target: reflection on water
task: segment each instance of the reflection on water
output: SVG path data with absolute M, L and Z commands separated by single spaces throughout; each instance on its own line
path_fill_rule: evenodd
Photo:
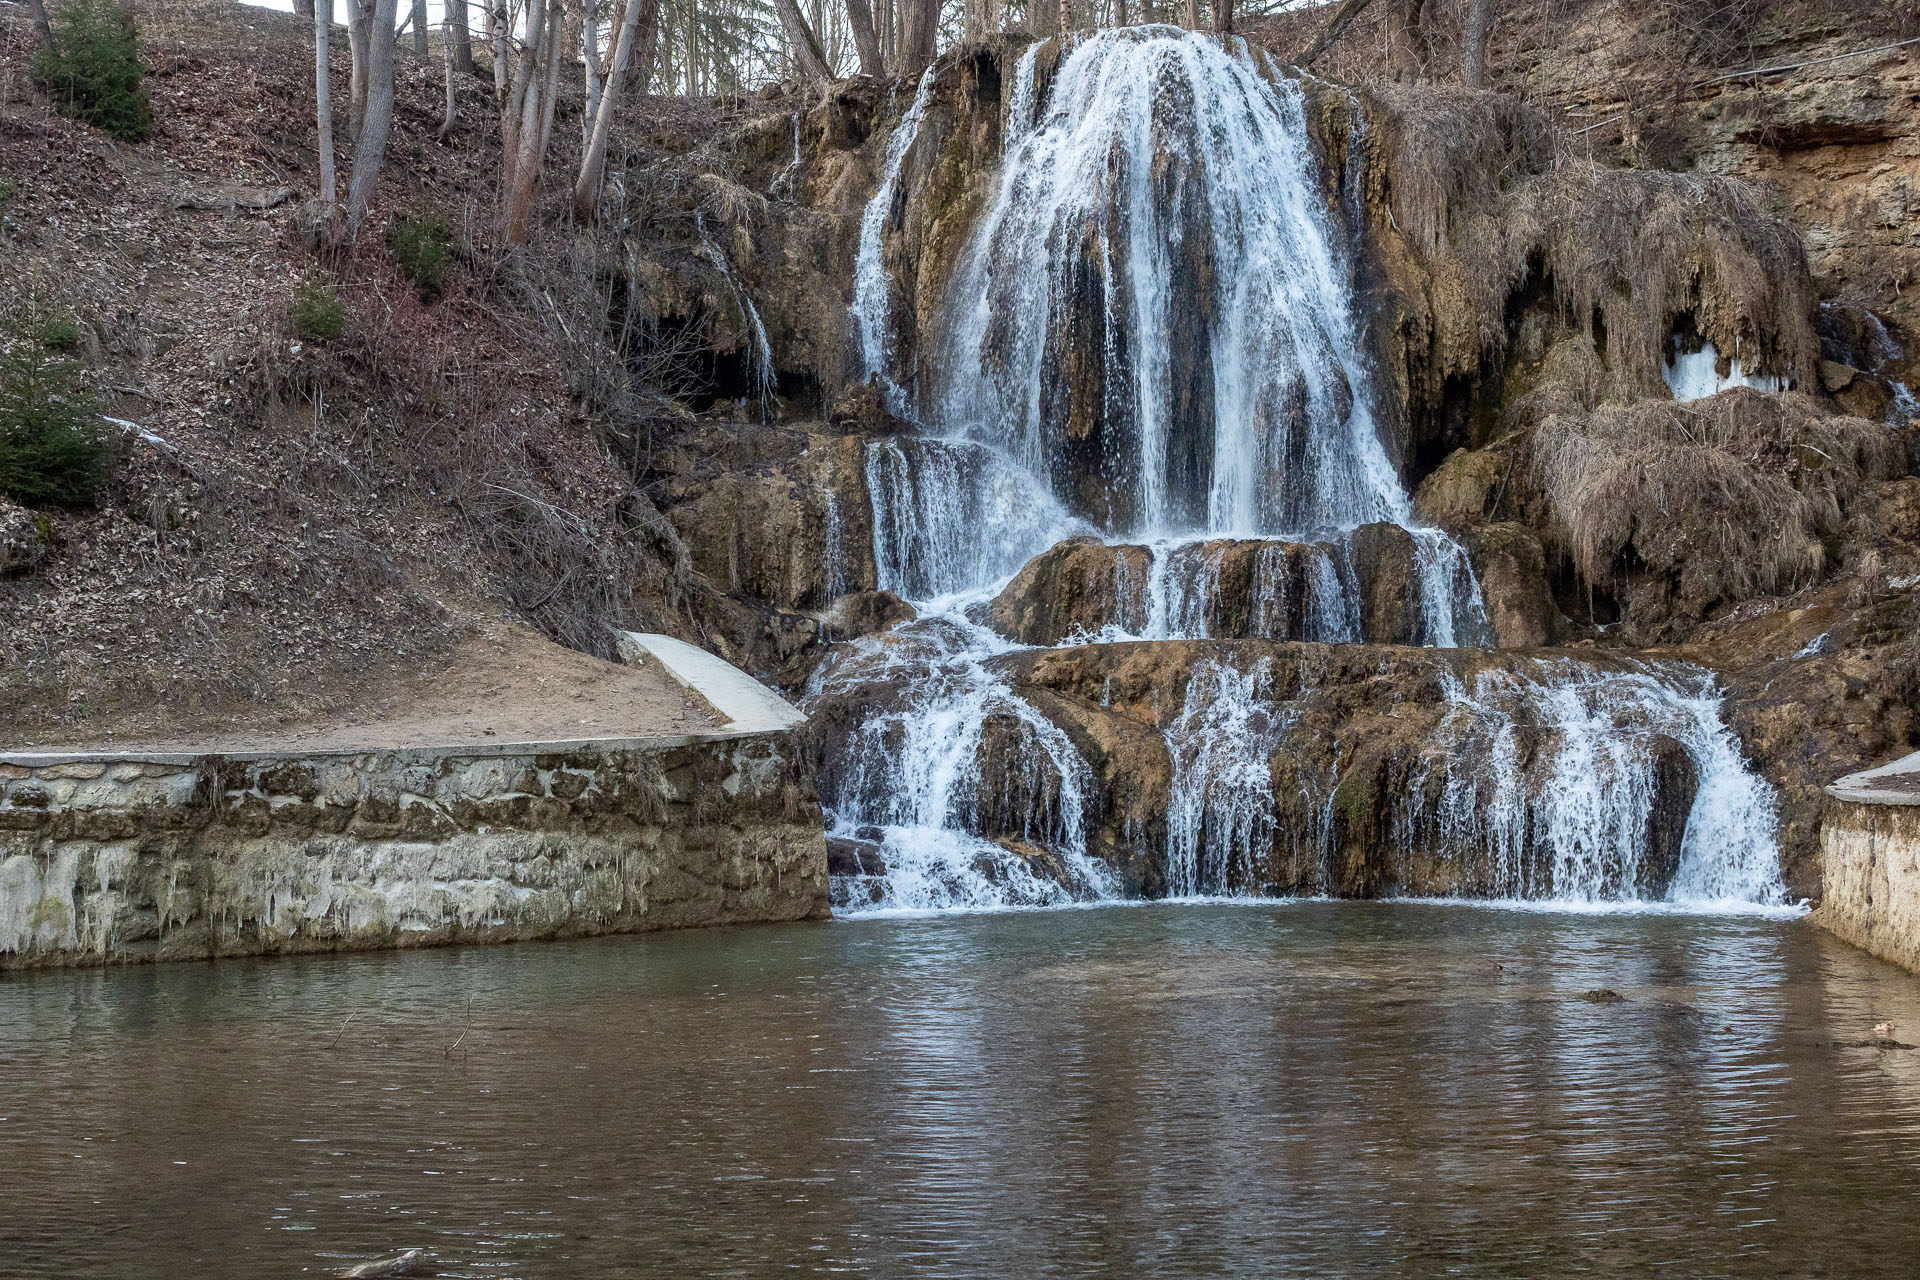
M 1565 917 L 1459 907 L 1304 903 L 1224 907 L 1154 907 L 731 930 L 588 943 L 25 976 L 0 983 L 0 1265 L 8 1275 L 259 1276 L 328 1273 L 370 1254 L 424 1245 L 440 1274 L 464 1276 L 758 1275 L 785 1270 L 940 1276 L 1620 1275 L 1909 1275 L 1920 1216 L 1920 1052 L 1878 1046 L 1875 1023 L 1920 1041 L 1920 983 L 1795 922 L 1640 916 Z

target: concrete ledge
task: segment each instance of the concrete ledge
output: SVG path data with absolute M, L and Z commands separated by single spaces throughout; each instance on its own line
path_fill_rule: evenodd
M 411 762 L 436 761 L 450 755 L 484 758 L 537 754 L 593 753 L 625 751 L 655 751 L 761 735 L 765 731 L 730 726 L 705 733 L 628 737 L 438 744 L 430 746 L 397 746 L 367 745 L 348 748 L 280 749 L 199 753 L 135 749 L 34 752 L 0 752 L 0 766 L 16 766 L 34 769 L 69 763 L 150 763 L 190 766 L 207 759 L 242 762 L 270 761 L 290 758 L 347 760 L 378 755 Z
M 663 634 L 622 632 L 617 641 L 622 660 L 634 665 L 644 665 L 650 658 L 689 692 L 706 703 L 729 730 L 748 733 L 785 731 L 805 722 L 806 717 L 769 688 L 717 656 L 695 646 Z
M 1826 788 L 1826 794 L 1838 800 L 1857 804 L 1920 805 L 1920 751 L 1891 763 L 1845 776 Z

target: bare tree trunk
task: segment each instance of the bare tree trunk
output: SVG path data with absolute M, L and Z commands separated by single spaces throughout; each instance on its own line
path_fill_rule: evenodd
M 356 136 L 343 240 L 350 245 L 355 242 L 378 181 L 392 119 L 394 103 L 394 52 L 396 40 L 395 19 L 397 0 L 373 0 L 368 44 L 367 101 L 360 135 Z
M 833 77 L 818 39 L 795 0 L 775 0 L 775 6 L 793 56 L 795 70 L 806 79 L 818 82 L 830 81 Z
M 43 0 L 27 0 L 30 14 L 41 48 L 51 49 L 53 43 L 50 25 L 44 6 Z
M 545 118 L 543 92 L 550 78 L 546 68 L 558 57 L 563 14 L 560 4 L 542 0 L 531 0 L 527 16 L 527 42 L 516 61 L 502 119 L 502 231 L 507 244 L 524 243 L 528 232 L 533 192 L 539 175 Z
M 582 147 L 583 156 L 590 145 L 602 95 L 600 53 L 598 45 L 600 16 L 598 0 L 584 0 L 582 20 L 582 58 L 585 88 L 585 109 L 581 115 Z
M 496 102 L 503 110 L 508 97 L 509 75 L 508 51 L 510 38 L 506 0 L 487 0 L 486 17 L 487 34 L 492 51 Z
M 412 0 L 411 18 L 415 56 L 423 62 L 429 57 L 428 28 L 427 10 L 425 0 Z
M 296 17 L 313 19 L 315 10 L 315 0 L 293 0 L 293 11 Z M 30 6 L 36 9 L 41 8 L 41 0 L 29 0 Z
M 454 39 L 453 15 L 458 5 L 450 1 L 445 8 L 443 16 L 443 74 L 445 85 L 445 115 L 438 136 L 443 140 L 451 136 L 457 127 L 459 119 L 455 87 L 455 79 L 457 68 L 456 43 Z
M 1322 29 L 1320 34 L 1296 62 L 1302 68 L 1308 67 L 1342 36 L 1357 16 L 1367 7 L 1371 0 L 1344 0 Z
M 642 0 L 642 7 L 636 31 L 634 50 L 628 66 L 625 92 L 641 95 L 648 93 L 653 81 L 658 55 L 660 24 L 660 0 Z
M 648 0 L 628 0 L 616 40 L 612 63 L 601 94 L 573 194 L 573 217 L 580 222 L 590 222 L 597 211 L 612 121 L 636 42 L 644 8 L 653 7 Z
M 1485 88 L 1488 80 L 1487 57 L 1492 15 L 1492 0 L 1470 0 L 1467 15 L 1463 54 L 1463 78 L 1468 87 Z
M 1426 77 L 1430 51 L 1424 28 L 1426 0 L 1389 0 L 1386 17 L 1388 51 L 1394 79 L 1398 81 L 1420 80 Z
M 1212 0 L 1213 30 L 1219 34 L 1232 34 L 1234 27 L 1234 0 Z
M 546 63 L 541 123 L 535 162 L 536 182 L 544 164 L 544 158 L 548 152 L 558 94 L 559 74 L 566 50 L 577 48 L 579 44 L 578 19 L 567 7 L 564 0 L 553 0 L 553 24 L 549 30 L 555 38 L 550 47 L 550 55 Z
M 357 140 L 360 135 L 367 105 L 368 84 L 367 73 L 372 15 L 376 0 L 346 0 L 350 63 L 350 97 L 347 130 L 349 140 Z
M 1186 0 L 1185 26 L 1192 31 L 1201 29 L 1199 0 Z
M 316 120 L 318 129 L 319 199 L 324 219 L 328 244 L 337 236 L 338 197 L 335 167 L 330 79 L 330 40 L 333 23 L 333 0 L 317 0 L 314 10 Z
M 902 12 L 901 45 L 899 68 L 901 74 L 917 77 L 934 61 L 940 0 L 904 0 Z
M 848 23 L 859 61 L 861 73 L 874 78 L 884 77 L 885 65 L 875 27 L 873 10 L 868 0 L 845 0 Z
M 469 0 L 446 0 L 443 29 L 452 47 L 452 65 L 457 72 L 464 75 L 472 75 L 475 69 L 473 60 L 468 8 Z

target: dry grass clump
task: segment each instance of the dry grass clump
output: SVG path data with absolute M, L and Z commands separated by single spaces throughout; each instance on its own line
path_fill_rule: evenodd
M 1428 273 L 1436 317 L 1435 354 L 1445 374 L 1467 374 L 1506 355 L 1510 302 L 1521 295 L 1550 297 L 1564 329 L 1592 339 L 1611 375 L 1610 399 L 1657 395 L 1669 337 L 1680 326 L 1730 352 L 1738 349 L 1749 372 L 1788 374 L 1803 382 L 1812 378 L 1819 345 L 1807 320 L 1815 301 L 1802 245 L 1793 230 L 1764 212 L 1744 183 L 1729 178 L 1606 168 L 1583 157 L 1573 136 L 1557 130 L 1543 113 L 1505 97 L 1441 85 L 1394 85 L 1368 90 L 1376 152 L 1370 196 L 1384 199 L 1388 220 Z
M 1654 401 L 1552 418 L 1540 427 L 1529 446 L 1531 480 L 1545 499 L 1577 571 L 1590 584 L 1611 589 L 1618 576 L 1651 572 L 1673 583 L 1675 609 L 1697 614 L 1714 604 L 1798 590 L 1816 580 L 1827 564 L 1823 539 L 1839 531 L 1846 506 L 1866 484 L 1899 475 L 1904 461 L 1897 436 L 1885 425 L 1824 413 L 1812 398 L 1796 394 L 1773 396 L 1739 388 L 1690 404 Z

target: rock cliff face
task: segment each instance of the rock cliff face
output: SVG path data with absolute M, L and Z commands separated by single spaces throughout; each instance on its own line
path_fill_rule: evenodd
M 1141 537 L 1149 502 L 1170 526 L 1188 525 L 1217 473 L 1214 368 L 1201 360 L 1164 369 L 1165 492 L 1146 495 L 1129 467 L 1148 428 L 1130 390 L 1137 333 L 1101 299 L 1129 286 L 1093 240 L 1062 246 L 1033 350 L 989 354 L 1046 362 L 1028 447 L 1046 488 L 1012 504 L 1064 513 L 1012 529 L 980 524 L 936 556 L 903 534 L 952 496 L 901 479 L 987 465 L 941 435 L 968 411 L 948 381 L 959 297 L 977 280 L 967 256 L 995 202 L 1003 151 L 1058 85 L 1061 51 L 1003 40 L 945 57 L 921 86 L 847 82 L 789 122 L 741 144 L 741 185 L 791 191 L 744 241 L 714 212 L 710 231 L 765 318 L 790 416 L 820 420 L 776 429 L 680 428 L 703 446 L 656 451 L 644 490 L 685 550 L 712 644 L 796 688 L 819 688 L 828 641 L 879 630 L 866 657 L 830 659 L 813 747 L 831 794 L 847 790 L 845 742 L 894 714 L 888 743 L 909 748 L 897 715 L 907 670 L 936 671 L 946 659 L 884 633 L 921 601 L 954 588 L 953 563 L 996 564 L 1005 584 L 970 616 L 1019 646 L 1066 646 L 993 659 L 986 671 L 1018 705 L 983 693 L 973 709 L 984 728 L 960 767 L 978 776 L 962 826 L 994 846 L 985 863 L 1071 881 L 1062 848 L 1084 849 L 1138 893 L 1209 883 L 1266 891 L 1474 893 L 1590 872 L 1584 853 L 1542 836 L 1547 790 L 1564 786 L 1566 708 L 1541 715 L 1542 689 L 1580 687 L 1561 662 L 1607 672 L 1715 672 L 1740 750 L 1776 788 L 1783 871 L 1792 894 L 1817 895 L 1819 787 L 1836 774 L 1912 743 L 1919 653 L 1904 626 L 1920 576 L 1900 363 L 1878 318 L 1856 306 L 1819 306 L 1805 240 L 1738 179 L 1596 165 L 1542 114 L 1502 96 L 1434 86 L 1344 87 L 1260 66 L 1297 103 L 1328 225 L 1348 243 L 1377 431 L 1418 523 L 1444 532 L 1470 563 L 1480 632 L 1424 608 L 1433 549 L 1391 518 L 1331 538 Z M 1626 862 L 1643 893 L 1672 885 L 1706 750 L 1700 723 L 1593 702 L 1645 760 Z M 1260 682 L 1271 721 L 1235 732 L 1271 743 L 1246 800 L 1181 793 L 1180 733 L 1202 742 L 1209 681 Z M 1728 124 L 1727 146 L 1880 147 L 1899 94 L 1883 102 L 1805 103 L 1804 122 L 1768 135 Z M 1210 304 L 1219 267 L 1196 235 L 1166 264 L 1172 352 L 1203 350 L 1233 317 Z M 1305 425 L 1354 408 L 1355 385 L 1338 381 L 1258 405 L 1261 447 L 1279 470 L 1304 466 Z M 1484 859 L 1455 857 L 1469 804 L 1440 761 L 1497 747 L 1511 827 L 1482 830 Z M 862 386 L 863 337 L 849 317 L 864 230 L 881 271 L 884 377 Z M 835 847 L 848 876 L 876 876 L 877 833 Z M 1211 216 L 1190 191 L 1156 207 L 1190 225 Z M 1261 816 L 1216 847 L 1212 812 Z M 1165 139 L 1145 182 L 1170 182 L 1179 142 Z M 1089 773 L 1034 767 L 1064 742 Z M 1098 218 L 1127 219 L 1119 168 Z M 885 180 L 894 196 L 863 229 L 866 201 Z M 1072 647 L 1092 636 L 1149 643 Z

